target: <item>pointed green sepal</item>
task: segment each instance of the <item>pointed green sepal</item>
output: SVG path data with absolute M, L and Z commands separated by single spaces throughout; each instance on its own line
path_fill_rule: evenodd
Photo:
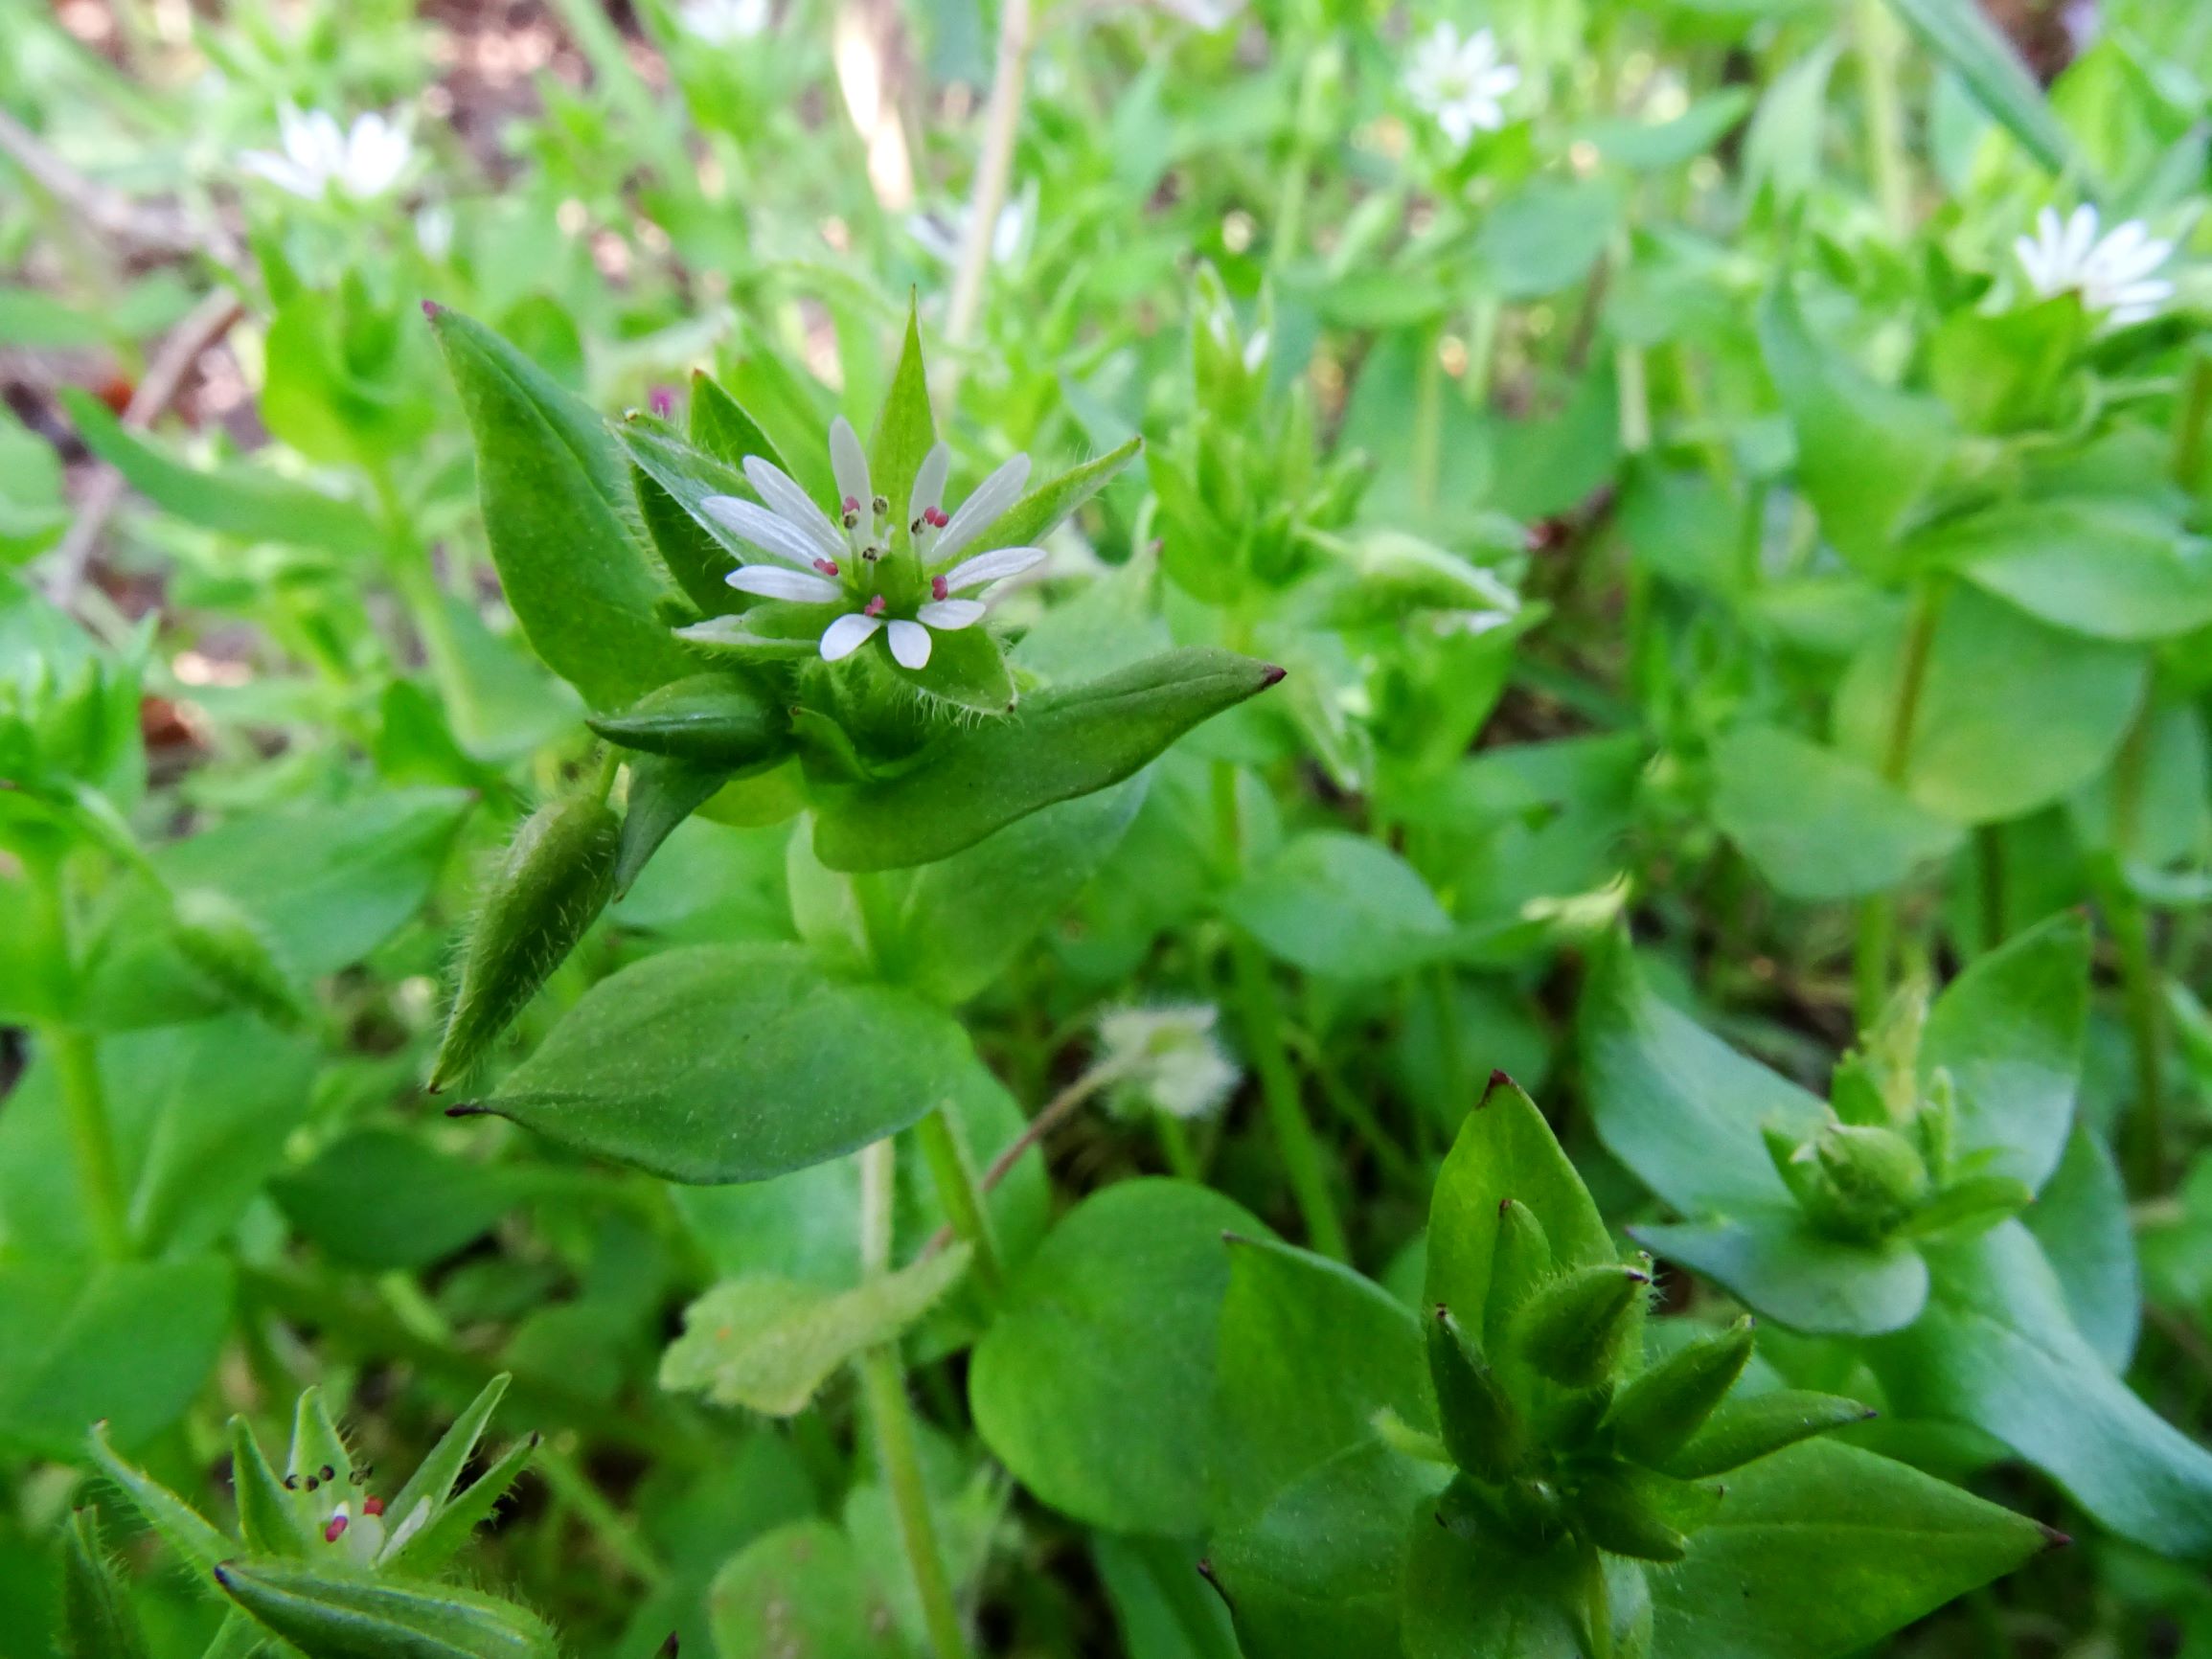
M 101 1541 L 97 1511 L 87 1509 L 75 1511 L 65 1534 L 62 1590 L 62 1622 L 59 1651 L 61 1659 L 146 1659 L 148 1649 L 127 1592 Z
M 1799 1442 L 1874 1418 L 1876 1412 L 1861 1402 L 1811 1391 L 1781 1390 L 1745 1397 L 1725 1403 L 1709 1420 L 1705 1428 L 1661 1465 L 1665 1472 L 1687 1481 L 1722 1474 Z
M 540 1441 L 535 1433 L 510 1447 L 475 1481 L 442 1507 L 434 1508 L 424 1522 L 409 1528 L 408 1517 L 415 1511 L 393 1509 L 396 1528 L 379 1562 L 383 1566 L 404 1561 L 411 1571 L 434 1572 L 462 1549 L 477 1527 L 485 1523 L 531 1460 Z
M 309 1540 L 300 1519 L 299 1506 L 273 1469 L 245 1418 L 233 1416 L 230 1425 L 233 1458 L 233 1487 L 241 1535 L 248 1549 L 258 1555 L 304 1555 Z
M 1514 1342 L 1518 1352 L 1538 1373 L 1568 1388 L 1590 1389 L 1609 1378 L 1621 1364 L 1639 1327 L 1650 1278 L 1646 1271 L 1621 1263 L 1588 1266 L 1556 1278 L 1537 1292 L 1515 1322 Z
M 1486 1351 L 1501 1351 L 1512 1322 L 1553 1273 L 1551 1246 L 1540 1220 L 1529 1206 L 1510 1197 L 1500 1204 L 1484 1325 Z
M 1596 1547 L 1610 1554 L 1656 1563 L 1679 1562 L 1687 1553 L 1688 1535 L 1710 1515 L 1718 1500 L 1717 1492 L 1646 1470 L 1615 1465 L 1587 1478 L 1574 1492 L 1572 1507 L 1575 1527 Z
M 1950 1184 L 1921 1205 L 1904 1223 L 1903 1231 L 1919 1238 L 1940 1234 L 1966 1237 L 1984 1232 L 2026 1209 L 2034 1200 L 2034 1193 L 2022 1180 L 2007 1175 L 1971 1176 Z
M 1427 1352 L 1443 1437 L 1454 1462 L 1467 1473 L 1495 1485 L 1508 1479 L 1524 1464 L 1529 1451 L 1526 1429 L 1520 1414 L 1480 1352 L 1452 1313 L 1439 1305 L 1427 1329 Z
M 205 1571 L 235 1552 L 235 1545 L 169 1489 L 121 1459 L 109 1443 L 105 1421 L 95 1424 L 90 1435 L 90 1449 L 95 1464 L 120 1488 L 150 1527 L 187 1560 Z
M 751 683 L 732 674 L 709 672 L 684 678 L 655 689 L 620 715 L 587 715 L 586 723 L 602 738 L 628 749 L 734 770 L 773 761 L 791 750 L 787 711 Z
M 450 1586 L 376 1578 L 280 1559 L 256 1559 L 223 1561 L 214 1571 L 221 1589 L 262 1626 L 313 1659 L 553 1659 L 558 1647 L 551 1631 L 532 1614 L 513 1604 Z
M 1619 1454 L 1633 1462 L 1655 1466 L 1689 1441 L 1722 1404 L 1750 1357 L 1753 1346 L 1751 1319 L 1745 1317 L 1728 1329 L 1695 1340 L 1626 1385 L 1615 1400 L 1608 1420 Z

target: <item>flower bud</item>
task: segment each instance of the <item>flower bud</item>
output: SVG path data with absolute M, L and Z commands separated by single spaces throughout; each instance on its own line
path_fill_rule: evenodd
M 455 1002 L 429 1079 L 434 1092 L 463 1073 L 517 1014 L 604 909 L 614 886 L 620 826 L 607 805 L 587 792 L 563 798 L 540 809 L 524 823 L 490 880 L 470 935 Z
M 174 903 L 174 937 L 182 954 L 225 998 L 283 1029 L 296 1028 L 308 1017 L 308 1006 L 281 962 L 276 946 L 260 922 L 226 895 L 212 888 L 195 888 L 177 894 Z
M 1427 1329 L 1428 1357 L 1443 1436 L 1454 1462 L 1467 1473 L 1494 1485 L 1504 1481 L 1522 1465 L 1528 1454 L 1526 1429 L 1519 1413 L 1494 1372 L 1449 1310 L 1439 1306 Z
M 1618 1453 L 1635 1463 L 1655 1466 L 1694 1436 L 1721 1404 L 1740 1375 L 1752 1352 L 1751 1321 L 1745 1317 L 1725 1331 L 1699 1338 L 1632 1380 L 1622 1390 L 1608 1420 Z
M 145 1659 L 148 1649 L 127 1594 L 101 1543 L 97 1512 L 88 1509 L 76 1511 L 66 1532 L 63 1561 L 61 1659 Z
M 656 688 L 621 715 L 588 715 L 586 723 L 600 736 L 625 748 L 738 770 L 780 759 L 790 749 L 788 714 L 779 703 L 744 680 L 729 673 L 701 673 Z
M 1502 1351 L 1512 1320 L 1552 1275 L 1550 1243 L 1539 1219 L 1528 1206 L 1510 1197 L 1500 1205 L 1485 1319 L 1485 1350 L 1494 1352 Z
M 1777 1390 L 1729 1401 L 1714 1414 L 1705 1428 L 1658 1466 L 1667 1473 L 1682 1479 L 1697 1479 L 1721 1474 L 1813 1436 L 1872 1418 L 1876 1412 L 1858 1401 L 1808 1391 Z
M 1927 1168 L 1908 1140 L 1893 1129 L 1836 1124 L 1822 1131 L 1811 1145 L 1837 1206 L 1835 1218 L 1861 1237 L 1883 1237 L 1908 1216 L 1927 1194 Z
M 557 1659 L 554 1635 L 534 1616 L 513 1604 L 445 1585 L 404 1581 L 279 1559 L 228 1560 L 216 1568 L 216 1577 L 225 1593 L 265 1628 L 313 1659 L 384 1659 L 403 1653 L 410 1659 Z
M 1625 1264 L 1615 1263 L 1581 1268 L 1552 1281 L 1537 1293 L 1516 1321 L 1515 1335 L 1520 1354 L 1540 1374 L 1568 1388 L 1586 1389 L 1605 1381 L 1618 1369 L 1641 1325 L 1649 1274 Z

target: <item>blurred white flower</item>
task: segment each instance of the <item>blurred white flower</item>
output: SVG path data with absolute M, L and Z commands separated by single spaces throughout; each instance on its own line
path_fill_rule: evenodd
M 1417 106 L 1433 118 L 1451 144 L 1464 148 L 1477 131 L 1493 131 L 1506 124 L 1503 101 L 1520 84 L 1520 70 L 1503 59 L 1494 34 L 1483 28 L 1463 38 L 1452 24 L 1440 22 L 1416 49 L 1405 75 L 1405 89 Z
M 239 162 L 249 170 L 306 199 L 324 199 L 331 191 L 362 202 L 387 193 L 399 182 L 413 156 L 412 141 L 403 125 L 373 111 L 356 117 L 350 127 L 342 130 L 334 115 L 320 109 L 304 112 L 287 102 L 278 110 L 282 153 L 260 150 L 243 151 Z
M 907 218 L 907 231 L 926 252 L 946 264 L 956 264 L 972 207 L 963 204 L 941 210 L 917 213 Z M 1036 207 L 1037 189 L 1035 180 L 1029 181 L 1020 194 L 1003 204 L 993 224 L 991 250 L 993 261 L 1004 266 L 1016 258 L 1027 240 Z
M 1216 1111 L 1237 1088 L 1243 1075 L 1215 1034 L 1220 1013 L 1211 1004 L 1188 1004 L 1125 1008 L 1106 1012 L 1097 1023 L 1103 1050 L 1098 1064 L 1121 1074 L 1112 1095 L 1114 1106 L 1126 1113 L 1151 1108 L 1186 1121 Z
M 2156 315 L 2175 295 L 2175 284 L 2155 275 L 2175 251 L 2173 241 L 2154 238 L 2142 220 L 2128 220 L 2103 236 L 2096 208 L 2084 203 L 2063 221 L 2055 208 L 2045 207 L 2038 216 L 2035 235 L 2018 237 L 2014 249 L 2033 290 L 2046 299 L 2067 291 L 2078 292 L 2088 310 L 2109 313 L 2113 323 L 2126 326 Z
M 415 217 L 415 230 L 418 245 L 426 258 L 434 261 L 443 261 L 450 253 L 455 234 L 455 220 L 451 207 L 444 203 L 428 203 L 420 209 Z
M 683 0 L 676 12 L 677 25 L 684 33 L 708 45 L 721 47 L 757 36 L 768 26 L 770 0 Z

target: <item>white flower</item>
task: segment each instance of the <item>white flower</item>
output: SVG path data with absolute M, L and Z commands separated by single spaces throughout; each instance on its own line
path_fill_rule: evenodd
M 1416 50 L 1405 75 L 1406 91 L 1415 103 L 1433 118 L 1452 144 L 1463 148 L 1477 131 L 1494 131 L 1506 123 L 1503 102 L 1520 83 L 1520 70 L 1502 59 L 1494 35 L 1487 29 L 1479 29 L 1463 40 L 1454 25 L 1440 22 Z
M 2153 238 L 2142 220 L 2129 220 L 2102 237 L 2097 209 L 2084 203 L 2063 221 L 2055 208 L 2045 207 L 2038 216 L 2035 237 L 2021 236 L 2015 243 L 2015 252 L 2035 293 L 2047 298 L 2068 291 L 2078 292 L 2088 310 L 2109 313 L 2110 321 L 2123 326 L 2155 316 L 2174 295 L 2175 284 L 2155 275 L 2175 251 L 2173 241 Z
M 946 210 L 917 213 L 907 218 L 907 231 L 927 253 L 946 264 L 957 263 L 972 208 L 964 203 Z M 1026 243 L 1037 202 L 1036 180 L 1030 180 L 1020 194 L 1003 204 L 992 226 L 991 256 L 995 264 L 1011 264 Z
M 681 31 L 710 46 L 723 47 L 759 35 L 769 23 L 770 0 L 683 0 L 675 14 Z
M 1027 455 L 1017 455 L 989 475 L 955 511 L 947 515 L 940 506 L 951 458 L 941 442 L 923 459 L 911 493 L 904 537 L 894 534 L 890 502 L 873 489 L 865 452 L 851 424 L 839 416 L 830 429 L 831 459 L 841 500 L 835 523 L 792 479 L 761 457 L 746 457 L 742 468 L 765 506 L 732 496 L 709 496 L 702 505 L 706 512 L 778 563 L 744 564 L 727 579 L 733 588 L 759 597 L 819 609 L 821 657 L 830 663 L 843 660 L 882 631 L 894 662 L 910 671 L 925 668 L 932 654 L 932 633 L 966 629 L 983 619 L 987 602 L 972 596 L 1040 562 L 1047 555 L 1038 547 L 1013 547 L 959 556 L 1019 499 L 1031 467 Z M 729 636 L 730 618 L 680 631 L 710 644 Z
M 454 241 L 455 218 L 451 207 L 444 203 L 428 203 L 418 210 L 414 223 L 418 245 L 426 258 L 438 262 L 445 260 L 450 252 Z
M 333 190 L 354 200 L 369 200 L 386 193 L 398 183 L 412 157 L 412 141 L 402 125 L 377 113 L 365 113 L 355 118 L 350 129 L 342 130 L 335 117 L 321 109 L 305 112 L 286 102 L 278 112 L 283 154 L 252 149 L 241 154 L 240 165 L 292 193 L 309 199 L 323 199 Z
M 1219 1108 L 1237 1088 L 1243 1074 L 1217 1038 L 1218 1010 L 1208 1003 L 1117 1009 L 1103 1015 L 1097 1024 L 1103 1050 L 1099 1064 L 1122 1075 L 1113 1099 L 1120 1109 L 1151 1108 L 1183 1120 L 1201 1117 Z

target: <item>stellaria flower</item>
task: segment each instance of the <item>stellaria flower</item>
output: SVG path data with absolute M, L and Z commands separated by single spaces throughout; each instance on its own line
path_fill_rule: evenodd
M 1440 22 L 1416 49 L 1405 75 L 1405 88 L 1415 103 L 1433 118 L 1453 146 L 1464 148 L 1477 131 L 1494 131 L 1505 125 L 1503 102 L 1520 83 L 1520 70 L 1503 59 L 1494 34 L 1483 28 L 1463 38 L 1454 25 Z
M 2175 284 L 2155 275 L 2175 251 L 2173 241 L 2154 238 L 2142 220 L 2129 220 L 2101 236 L 2098 210 L 2083 203 L 2063 220 L 2055 208 L 2045 206 L 2038 216 L 2035 235 L 2018 238 L 2015 252 L 2035 293 L 2047 298 L 2071 290 L 2078 293 L 2087 310 L 2109 313 L 2111 323 L 2124 326 L 2155 317 L 2174 295 Z
M 680 30 L 709 46 L 728 46 L 762 34 L 769 21 L 770 0 L 686 0 L 677 8 L 676 18 Z
M 710 496 L 702 503 L 705 511 L 776 562 L 743 564 L 726 580 L 741 592 L 814 609 L 821 625 L 818 649 L 824 661 L 840 662 L 882 631 L 894 662 L 910 671 L 926 668 L 932 653 L 932 634 L 969 628 L 982 619 L 988 605 L 975 594 L 1032 568 L 1047 556 L 1039 547 L 1002 548 L 960 556 L 1020 497 L 1031 466 L 1027 455 L 1017 455 L 994 470 L 948 515 L 941 504 L 951 457 L 942 442 L 931 448 L 917 472 L 903 528 L 893 521 L 891 501 L 874 490 L 865 451 L 850 423 L 839 416 L 830 427 L 831 459 L 840 500 L 834 522 L 787 474 L 761 457 L 746 457 L 742 469 L 765 506 L 732 496 Z M 682 632 L 712 644 L 726 632 L 721 623 L 711 622 Z
M 315 201 L 327 197 L 334 188 L 342 195 L 364 202 L 386 193 L 399 182 L 413 154 L 412 141 L 402 125 L 372 111 L 355 117 L 350 128 L 342 129 L 333 114 L 320 109 L 304 112 L 288 102 L 279 108 L 281 153 L 252 149 L 240 155 L 241 166 L 294 194 Z

